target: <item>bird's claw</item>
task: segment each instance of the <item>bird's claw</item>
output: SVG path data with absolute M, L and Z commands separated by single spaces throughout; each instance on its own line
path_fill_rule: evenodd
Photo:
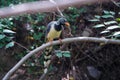
M 62 43 L 62 39 L 59 39 L 60 43 L 61 45 Z

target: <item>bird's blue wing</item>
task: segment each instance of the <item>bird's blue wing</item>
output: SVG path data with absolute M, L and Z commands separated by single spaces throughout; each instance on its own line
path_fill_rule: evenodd
M 51 22 L 47 25 L 46 34 L 45 32 L 46 36 L 47 36 L 50 31 L 52 25 L 54 24 L 55 26 L 56 22 L 57 21 L 53 21 Z

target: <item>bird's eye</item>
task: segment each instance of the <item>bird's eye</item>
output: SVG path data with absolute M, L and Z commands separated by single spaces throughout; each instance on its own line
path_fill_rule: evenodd
M 66 18 L 65 20 L 64 18 L 62 22 L 64 23 L 67 22 Z
M 62 25 L 65 25 L 65 21 L 66 22 L 68 21 L 64 18 L 60 18 L 59 21 Z

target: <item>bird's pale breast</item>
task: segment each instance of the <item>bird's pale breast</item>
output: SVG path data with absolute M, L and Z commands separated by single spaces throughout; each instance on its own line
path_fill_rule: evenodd
M 61 31 L 56 31 L 54 27 L 55 26 L 51 26 L 50 32 L 48 33 L 47 38 L 50 40 L 52 40 L 56 38 L 59 38 L 61 34 Z

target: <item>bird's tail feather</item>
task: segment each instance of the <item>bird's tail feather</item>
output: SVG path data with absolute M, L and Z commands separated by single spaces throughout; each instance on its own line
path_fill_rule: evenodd
M 45 73 L 47 73 L 48 70 L 47 69 L 51 61 L 51 54 L 53 46 L 49 46 L 51 47 L 47 47 L 44 52 L 45 53 L 44 58 L 44 69 L 45 67 L 44 72 Z

